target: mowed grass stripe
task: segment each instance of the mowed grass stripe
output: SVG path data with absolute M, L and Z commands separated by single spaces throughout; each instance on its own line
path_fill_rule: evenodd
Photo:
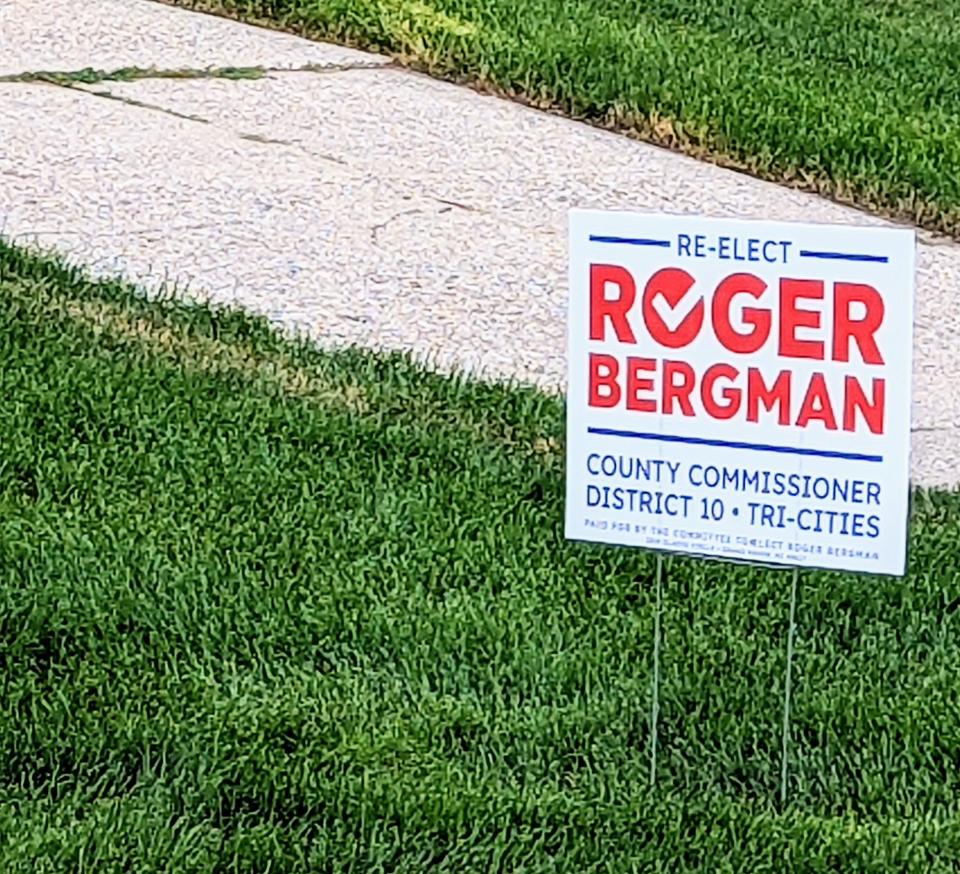
M 892 580 L 819 573 L 805 575 L 799 610 L 791 805 L 778 811 L 780 699 L 788 597 L 788 574 L 673 558 L 666 585 L 659 786 L 647 787 L 653 559 L 641 552 L 563 542 L 562 533 L 562 404 L 535 391 L 428 374 L 404 358 L 320 351 L 278 337 L 262 321 L 167 301 L 150 303 L 119 284 L 88 282 L 77 272 L 2 244 L 0 248 L 0 751 L 0 866 L 5 871 L 614 871 L 953 870 L 958 857 L 958 580 L 960 496 L 917 493 L 909 578 Z
M 901 217 L 955 235 L 960 234 L 960 0 L 878 3 L 867 0 L 738 0 L 710 3 L 693 0 L 571 0 L 215 0 L 165 0 L 176 5 L 222 13 L 391 53 L 402 61 L 439 75 L 479 83 L 515 96 L 772 179 Z

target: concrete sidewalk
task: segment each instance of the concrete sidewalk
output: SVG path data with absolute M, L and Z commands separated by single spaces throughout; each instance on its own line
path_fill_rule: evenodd
M 388 349 L 414 349 L 443 367 L 462 366 L 494 378 L 511 376 L 554 389 L 564 381 L 567 209 L 574 206 L 884 225 L 861 213 L 578 124 L 396 69 L 381 58 L 138 0 L 18 0 L 0 5 L 0 75 L 130 67 L 194 71 L 194 75 L 70 87 L 24 82 L 0 83 L 0 230 L 8 238 L 55 248 L 103 273 L 121 273 L 152 288 L 174 280 L 196 297 L 239 304 L 330 345 L 353 343 Z M 960 245 L 920 234 L 914 389 L 914 479 L 924 485 L 960 485 Z M 211 67 L 258 67 L 261 78 L 232 79 L 202 74 Z

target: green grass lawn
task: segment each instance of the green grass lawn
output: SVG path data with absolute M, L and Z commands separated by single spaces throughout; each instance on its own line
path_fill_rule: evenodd
M 960 235 L 960 0 L 727 0 L 713 3 L 700 0 L 313 0 L 171 0 L 178 5 L 238 15 L 329 38 L 387 50 L 408 63 L 442 75 L 486 83 L 513 94 L 729 164 Z
M 673 559 L 666 588 L 659 785 L 647 786 L 653 559 L 642 552 L 567 543 L 562 538 L 562 405 L 536 392 L 431 376 L 399 358 L 323 353 L 280 339 L 260 321 L 171 303 L 149 304 L 119 285 L 89 283 L 72 271 L 0 244 L 0 869 L 4 872 L 298 872 L 955 871 L 960 855 L 960 495 L 917 494 L 910 575 L 905 581 L 813 572 L 804 577 L 799 613 L 791 802 L 778 808 L 780 703 L 789 579 L 788 573 Z

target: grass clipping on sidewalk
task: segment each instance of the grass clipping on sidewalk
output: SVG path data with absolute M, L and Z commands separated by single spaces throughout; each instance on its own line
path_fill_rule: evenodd
M 164 0 L 174 5 L 226 14 L 312 36 L 385 51 L 409 65 L 445 77 L 468 82 L 766 178 L 960 236 L 960 0 L 879 3 L 866 0 L 737 0 L 731 3 L 705 3 L 698 0 L 568 0 Z
M 956 672 L 960 651 L 960 496 L 917 493 L 912 528 L 911 574 L 904 580 L 807 573 L 800 596 L 790 806 L 778 810 L 779 728 L 789 575 L 680 558 L 670 561 L 665 600 L 659 785 L 648 789 L 648 718 L 653 620 L 652 557 L 644 552 L 567 543 L 562 538 L 562 405 L 536 392 L 427 374 L 403 358 L 315 351 L 239 314 L 144 300 L 118 284 L 89 282 L 71 268 L 0 245 L 0 867 L 4 872 L 619 871 L 954 870 L 960 851 L 960 726 Z

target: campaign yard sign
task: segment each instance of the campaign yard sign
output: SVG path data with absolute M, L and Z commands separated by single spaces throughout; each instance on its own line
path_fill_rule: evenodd
M 571 214 L 568 373 L 566 537 L 737 560 L 898 575 L 905 573 L 909 490 L 910 407 L 915 241 L 913 230 L 573 210 Z

